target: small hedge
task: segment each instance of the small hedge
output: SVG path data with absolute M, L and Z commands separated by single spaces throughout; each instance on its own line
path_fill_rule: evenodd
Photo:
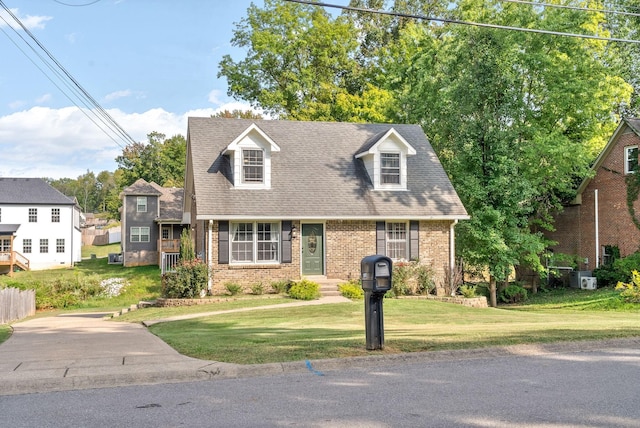
M 176 264 L 174 272 L 168 272 L 163 275 L 162 280 L 162 295 L 166 298 L 192 298 L 199 297 L 206 292 L 207 288 L 208 274 L 208 269 L 206 264 L 198 259 L 189 261 L 187 260 L 181 260 Z
M 351 281 L 344 283 L 338 285 L 338 289 L 343 297 L 351 299 L 360 299 L 364 298 L 364 292 L 361 285 L 359 280 L 351 280 Z
M 312 300 L 320 298 L 320 288 L 319 284 L 309 280 L 305 279 L 294 283 L 289 289 L 288 293 L 291 298 L 301 300 Z
M 517 303 L 522 302 L 526 300 L 528 296 L 527 290 L 519 285 L 511 284 L 504 289 L 500 294 L 500 300 L 505 303 Z

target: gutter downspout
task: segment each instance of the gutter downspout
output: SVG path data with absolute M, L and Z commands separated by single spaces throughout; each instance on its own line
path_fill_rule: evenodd
M 207 265 L 210 269 L 212 261 L 212 250 L 211 246 L 212 238 L 213 220 L 209 220 L 208 224 L 204 222 L 202 223 L 207 225 L 206 237 L 207 243 L 206 241 L 205 246 L 207 253 Z M 210 271 L 209 273 L 208 278 L 208 289 L 211 294 L 213 285 L 213 279 Z
M 598 268 L 599 266 L 599 227 L 598 204 L 598 189 L 594 189 L 595 221 L 595 267 Z

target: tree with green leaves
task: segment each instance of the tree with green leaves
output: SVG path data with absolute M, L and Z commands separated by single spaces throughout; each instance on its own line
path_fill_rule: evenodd
M 117 157 L 116 161 L 122 173 L 118 178 L 118 184 L 121 189 L 132 184 L 137 180 L 141 178 L 149 182 L 153 182 L 166 187 L 183 187 L 186 152 L 186 139 L 180 134 L 167 139 L 165 135 L 157 132 L 153 132 L 148 135 L 148 143 L 137 142 L 127 145 L 123 150 L 122 154 Z

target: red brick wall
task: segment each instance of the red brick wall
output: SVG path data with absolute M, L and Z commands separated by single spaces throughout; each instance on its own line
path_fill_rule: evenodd
M 360 262 L 364 256 L 376 254 L 376 221 L 327 221 L 325 225 L 326 277 L 338 279 L 357 279 L 360 275 Z M 210 245 L 213 250 L 211 264 L 213 271 L 213 292 L 223 292 L 225 283 L 232 281 L 242 285 L 248 289 L 251 285 L 260 282 L 267 288 L 271 282 L 281 279 L 300 280 L 300 221 L 294 221 L 293 225 L 298 229 L 298 236 L 292 241 L 292 263 L 288 264 L 253 266 L 237 266 L 217 263 L 218 233 L 218 222 L 213 222 Z M 437 275 L 436 282 L 441 281 L 444 274 L 444 267 L 449 261 L 449 231 L 450 221 L 421 221 L 419 226 L 420 258 L 421 262 L 432 266 Z
M 577 255 L 582 258 L 587 258 L 589 263 L 578 267 L 582 269 L 593 270 L 596 266 L 595 231 L 595 193 L 597 189 L 598 209 L 598 219 L 599 255 L 601 261 L 602 255 L 602 245 L 613 245 L 618 246 L 622 257 L 635 252 L 640 247 L 640 232 L 633 223 L 626 204 L 627 196 L 627 187 L 625 182 L 624 165 L 624 150 L 626 146 L 640 145 L 640 138 L 628 128 L 622 130 L 614 144 L 611 151 L 596 172 L 595 176 L 590 182 L 582 194 L 582 205 L 567 207 L 564 212 L 556 217 L 556 232 L 546 234 L 551 239 L 558 241 L 559 245 L 553 247 L 554 251 Z M 640 203 L 636 200 L 635 207 L 640 214 Z

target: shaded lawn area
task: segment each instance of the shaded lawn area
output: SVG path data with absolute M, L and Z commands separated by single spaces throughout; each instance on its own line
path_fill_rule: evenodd
M 195 319 L 152 325 L 150 330 L 183 354 L 200 359 L 247 364 L 291 361 L 451 349 L 462 349 L 530 343 L 613 338 L 640 336 L 640 311 L 618 312 L 554 309 L 515 310 L 490 308 L 486 309 L 469 308 L 459 305 L 423 300 L 385 299 L 384 304 L 385 350 L 368 352 L 365 348 L 364 305 L 362 301 L 346 303 L 276 309 L 218 315 Z
M 2 343 L 10 337 L 12 333 L 12 330 L 10 326 L 5 324 L 0 324 L 0 344 Z

